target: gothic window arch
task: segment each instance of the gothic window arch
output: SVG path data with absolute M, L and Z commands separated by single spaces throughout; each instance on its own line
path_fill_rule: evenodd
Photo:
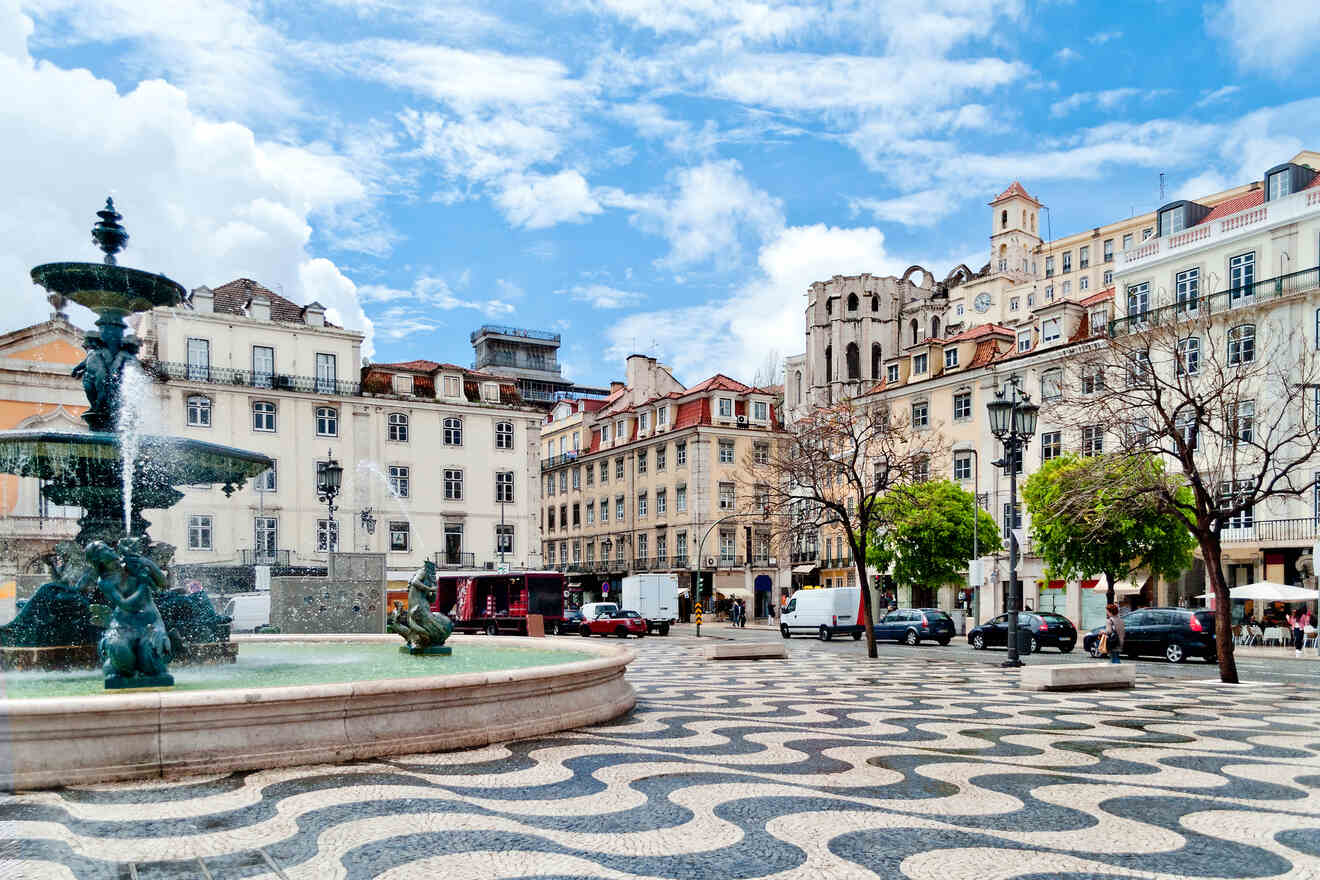
M 849 295 L 847 302 L 847 310 L 850 312 L 856 312 L 858 309 L 859 300 L 856 294 L 854 293 Z
M 915 318 L 910 321 L 911 344 L 915 346 L 918 342 L 919 328 L 919 322 Z
M 870 297 L 871 303 L 871 310 L 873 313 L 879 311 L 879 299 L 878 295 L 874 295 Z
M 856 342 L 849 342 L 846 347 L 845 352 L 847 375 L 848 380 L 857 380 L 861 378 L 860 365 L 859 348 Z
M 801 404 L 802 400 L 802 375 L 801 371 L 795 371 L 796 404 Z
M 931 320 L 931 338 L 939 338 L 940 334 L 940 319 L 935 315 Z
M 832 299 L 827 298 L 825 305 L 825 311 L 827 316 L 832 314 Z
M 1001 211 L 1001 228 L 1007 228 L 1008 218 L 1008 213 L 1006 209 Z
M 881 378 L 882 362 L 882 348 L 880 343 L 873 343 L 871 350 L 871 378 L 877 380 Z
M 832 346 L 826 346 L 824 354 L 825 358 L 825 380 L 827 384 L 832 382 L 833 371 L 832 360 Z

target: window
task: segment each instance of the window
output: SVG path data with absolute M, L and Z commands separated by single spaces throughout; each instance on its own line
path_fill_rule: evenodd
M 274 517 L 259 516 L 254 518 L 254 554 L 258 559 L 273 560 L 278 547 L 278 519 Z
M 961 454 L 955 454 L 953 464 L 953 479 L 956 481 L 964 481 L 971 480 L 973 475 L 973 464 L 971 454 L 959 453 Z
M 1005 534 L 1014 529 L 1022 529 L 1022 514 L 1021 503 L 1014 505 L 1007 502 L 1003 504 L 1003 521 Z
M 675 445 L 676 455 L 676 466 L 685 466 L 687 461 L 686 448 L 686 442 L 680 442 Z
M 1228 508 L 1244 501 L 1250 492 L 1250 481 L 1223 482 L 1220 486 L 1220 500 L 1222 508 Z M 1252 504 L 1244 504 L 1243 509 L 1229 517 L 1225 523 L 1225 527 L 1231 529 L 1238 529 L 1251 528 L 1254 523 Z
M 1142 240 L 1145 241 L 1151 238 L 1154 233 L 1154 227 L 1147 227 L 1142 229 Z
M 1239 401 L 1235 409 L 1235 418 L 1234 433 L 1239 442 L 1250 443 L 1254 441 L 1254 401 Z
M 1136 285 L 1130 286 L 1127 290 L 1127 315 L 1131 318 L 1142 320 L 1149 309 L 1149 281 Z
M 407 414 L 401 413 L 389 413 L 387 417 L 387 440 L 394 442 L 409 442 L 409 418 Z
M 193 550 L 212 550 L 212 517 L 208 515 L 194 515 L 189 517 L 188 534 L 188 549 Z
M 512 450 L 514 447 L 514 427 L 512 422 L 504 421 L 496 422 L 495 429 L 495 445 L 497 449 L 504 450 Z
M 500 503 L 512 503 L 514 499 L 514 471 L 498 471 L 495 475 L 495 502 Z M 574 509 L 577 513 L 577 505 L 575 504 Z
M 498 402 L 500 398 L 499 382 L 483 382 L 480 386 L 480 395 L 482 400 L 490 402 Z
M 686 499 L 687 497 L 686 487 L 683 483 L 676 487 L 675 496 L 676 511 L 680 513 L 685 512 L 687 507 Z
M 609 497 L 602 497 L 600 500 L 600 515 L 602 523 L 607 523 L 609 520 Z
M 657 416 L 656 423 L 658 428 L 668 425 L 668 406 L 660 406 L 657 411 Z
M 1055 297 L 1055 289 L 1053 284 L 1045 286 L 1044 290 L 1045 302 L 1052 302 Z
M 444 496 L 446 500 L 456 501 L 463 499 L 463 471 L 460 469 L 444 469 Z
M 1142 351 L 1135 351 L 1129 360 L 1127 377 L 1129 387 L 1139 386 L 1146 381 L 1147 377 L 1151 375 L 1151 367 L 1149 353 Z
M 1048 278 L 1053 277 L 1055 273 L 1055 258 L 1052 256 L 1047 256 L 1045 260 L 1045 277 Z
M 338 524 L 334 520 L 317 519 L 317 552 L 338 552 Z
M 337 386 L 337 375 L 336 356 L 333 354 L 317 353 L 315 358 L 316 380 L 315 386 L 318 393 L 327 394 L 335 394 Z
M 545 494 L 550 497 L 555 496 L 555 476 L 551 474 L 546 477 L 547 486 Z
M 1079 268 L 1084 269 L 1088 268 L 1090 264 L 1090 246 L 1081 246 L 1079 250 Z
M 887 366 L 886 378 L 889 383 L 897 383 L 899 380 L 899 364 L 891 364 Z
M 768 402 L 752 402 L 753 420 L 759 422 L 766 422 L 768 419 Z
M 957 348 L 948 348 L 944 350 L 944 364 L 946 369 L 956 368 L 958 365 L 958 352 Z
M 210 349 L 208 340 L 197 338 L 187 338 L 187 370 L 186 375 L 189 380 L 196 381 L 208 381 L 210 377 L 209 369 L 210 365 Z
M 930 462 L 929 458 L 922 457 L 914 461 L 913 472 L 914 481 L 919 482 L 927 482 L 930 478 Z M 849 499 L 851 508 L 855 499 Z
M 587 501 L 585 507 L 585 521 L 588 526 L 595 524 L 595 501 Z
M 928 354 L 918 354 L 913 357 L 913 374 L 925 374 L 928 369 Z
M 1200 354 L 1198 337 L 1188 337 L 1178 341 L 1178 369 L 1180 374 L 1196 375 L 1199 371 L 1199 358 Z
M 572 486 L 574 490 L 580 490 L 582 481 L 581 468 L 576 466 L 571 469 L 572 479 Z
M 667 464 L 667 446 L 659 446 L 655 448 L 655 469 L 658 471 L 665 471 Z
M 271 388 L 274 372 L 274 348 L 267 346 L 252 346 L 252 382 L 254 387 Z
M 187 422 L 188 426 L 210 427 L 212 423 L 212 406 L 210 398 L 200 395 L 192 395 L 187 398 Z
M 1134 242 L 1134 236 L 1131 234 L 1125 234 L 1122 238 L 1122 247 L 1124 251 L 1130 250 Z
M 1041 437 L 1041 458 L 1042 462 L 1048 461 L 1054 458 L 1059 457 L 1062 453 L 1061 431 L 1052 431 L 1050 432 L 1042 432 Z
M 615 459 L 615 476 L 616 480 L 624 480 L 624 458 L 620 456 Z
M 1160 213 L 1159 222 L 1161 235 L 1168 235 L 1183 231 L 1186 227 L 1185 218 L 1185 206 L 1180 206 L 1168 209 Z
M 556 561 L 556 557 L 555 544 L 552 542 L 548 542 L 546 546 L 546 559 L 548 564 L 554 565 Z
M 1098 426 L 1082 426 L 1082 444 L 1081 451 L 1083 455 L 1100 455 L 1103 451 L 1103 427 Z
M 397 374 L 392 377 L 392 389 L 394 394 L 399 395 L 412 395 L 414 386 L 413 377 L 410 375 L 403 375 Z
M 735 484 L 730 482 L 720 482 L 718 485 L 718 497 L 719 509 L 724 510 L 733 510 L 735 507 Z
M 1290 194 L 1292 190 L 1291 185 L 1291 176 L 1290 171 L 1285 169 L 1269 176 L 1268 187 L 1268 199 L 1272 200 L 1286 196 Z
M 272 463 L 271 467 L 256 476 L 254 480 L 254 490 L 260 492 L 275 492 L 277 488 L 276 464 Z
M 455 417 L 448 417 L 443 420 L 442 425 L 442 440 L 444 445 L 449 446 L 463 446 L 463 422 L 461 418 Z
M 604 459 L 599 462 L 599 480 L 602 485 L 609 483 L 608 470 L 608 465 L 609 463 L 607 459 Z
M 765 465 L 769 463 L 769 448 L 768 444 L 762 443 L 755 443 L 753 449 L 753 460 L 756 465 Z
M 1009 302 L 1009 311 L 1018 311 L 1020 308 L 1020 297 L 1010 297 Z
M 595 468 L 593 464 L 588 463 L 585 467 L 585 486 L 590 487 L 594 485 Z
M 1071 287 L 1072 283 L 1070 279 L 1062 281 L 1062 292 L 1063 296 L 1068 297 L 1071 293 Z
M 547 527 L 548 531 L 554 531 L 556 526 L 556 513 L 554 505 L 547 508 Z
M 1103 370 L 1099 369 L 1093 369 L 1082 375 L 1081 379 L 1082 393 L 1087 395 L 1094 394 L 1104 389 L 1105 385 L 1104 380 Z
M 559 479 L 559 492 L 562 494 L 566 494 L 568 490 L 568 470 L 561 470 L 558 475 Z
M 1106 239 L 1103 243 L 1103 262 L 1108 263 L 1113 261 L 1114 253 L 1114 240 L 1112 239 Z
M 338 410 L 333 407 L 317 407 L 315 411 L 316 427 L 317 436 L 338 437 Z
M 1060 319 L 1056 317 L 1043 321 L 1041 326 L 1042 342 L 1052 342 L 1057 340 L 1061 337 L 1060 324 Z
M 642 492 L 637 495 L 636 510 L 636 514 L 638 518 L 645 518 L 648 514 L 648 493 Z
M 1089 276 L 1084 276 L 1079 279 L 1079 291 L 1085 291 L 1089 290 Z
M 1255 330 L 1254 325 L 1246 324 L 1231 328 L 1228 334 L 1228 364 L 1233 365 L 1240 365 L 1253 362 L 1255 354 Z
M 1199 284 L 1199 269 L 1194 268 L 1180 272 L 1175 275 L 1175 293 L 1176 311 L 1180 313 L 1194 311 L 1198 308 Z
M 1229 261 L 1229 272 L 1230 304 L 1235 304 L 1254 293 L 1254 272 L 1255 254 L 1252 252 L 1232 257 Z
M 639 450 L 636 454 L 636 470 L 638 474 L 645 474 L 648 470 L 648 454 L 646 450 Z
M 644 432 L 649 430 L 649 419 L 650 417 L 648 412 L 643 411 L 639 415 L 639 430 Z
M 581 507 L 580 503 L 574 503 L 571 505 L 572 519 L 572 526 L 576 529 L 581 527 Z M 497 483 L 497 494 L 500 488 Z
M 655 499 L 656 513 L 657 517 L 667 514 L 667 490 L 663 489 L 657 489 Z
M 720 529 L 720 556 L 721 562 L 727 564 L 733 562 L 735 557 L 736 545 L 736 540 L 735 533 L 731 530 Z
M 911 405 L 912 426 L 915 428 L 923 428 L 928 426 L 928 403 L 924 402 L 916 402 Z
M 1055 368 L 1041 372 L 1041 400 L 1058 400 L 1062 395 L 1063 374 L 1061 368 Z
M 1020 331 L 1017 336 L 1017 348 L 1018 352 L 1025 352 L 1030 350 L 1032 343 L 1032 332 L 1029 328 L 1028 330 Z
M 448 398 L 458 398 L 462 397 L 462 387 L 460 377 L 446 374 L 443 381 L 444 385 L 444 395 Z
M 617 495 L 615 499 L 616 521 L 622 521 L 625 519 L 625 500 L 623 495 Z
M 1113 270 L 1105 270 L 1103 274 L 1103 279 L 1102 283 L 1107 286 L 1113 284 Z
M 1072 253 L 1071 251 L 1062 253 L 1062 273 L 1068 273 L 1072 271 Z
M 1198 424 L 1196 415 L 1194 411 L 1187 410 L 1176 414 L 1175 419 L 1175 429 L 1188 449 L 1195 449 L 1197 445 Z
M 252 405 L 253 431 L 274 432 L 276 428 L 276 406 L 273 402 L 255 401 Z
M 388 473 L 388 482 L 390 490 L 397 498 L 410 498 L 410 468 L 406 466 L 390 466 Z
M 724 464 L 730 464 L 734 463 L 734 452 L 735 446 L 733 440 L 725 439 L 720 439 L 718 443 L 718 455 L 719 463 Z
M 953 418 L 956 420 L 965 420 L 971 418 L 972 410 L 972 395 L 970 391 L 955 393 L 953 397 Z
M 389 547 L 391 552 L 407 552 L 410 548 L 410 530 L 408 522 L 390 521 L 389 526 Z
M 512 554 L 514 551 L 514 526 L 510 524 L 495 525 L 496 543 L 496 552 L 502 554 Z M 591 551 L 591 547 L 589 544 L 589 555 Z

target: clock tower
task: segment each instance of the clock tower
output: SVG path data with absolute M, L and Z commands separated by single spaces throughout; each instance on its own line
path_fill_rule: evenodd
M 1041 205 L 1018 181 L 1013 181 L 1011 185 L 990 202 L 992 229 L 991 238 L 990 274 L 1004 276 L 1014 282 L 1029 280 L 1036 276 L 1036 268 L 1033 264 L 1038 258 L 1037 253 L 1042 240 L 1039 235 L 1039 216 Z

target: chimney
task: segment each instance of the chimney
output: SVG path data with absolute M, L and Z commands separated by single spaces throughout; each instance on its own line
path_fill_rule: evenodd
M 214 313 L 214 292 L 208 287 L 204 286 L 200 286 L 192 290 L 190 299 L 194 311 L 201 313 Z
M 621 390 L 625 387 L 623 382 L 617 381 L 611 381 L 610 386 L 610 393 L 612 394 Z
M 248 310 L 248 316 L 254 320 L 270 322 L 271 318 L 271 301 L 269 295 L 258 291 L 254 291 L 250 300 Z

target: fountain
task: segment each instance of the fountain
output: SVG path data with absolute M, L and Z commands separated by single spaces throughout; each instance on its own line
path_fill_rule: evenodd
M 0 431 L 0 472 L 41 479 L 48 501 L 82 508 L 78 535 L 50 562 L 53 575 L 0 631 L 0 756 L 0 789 L 25 789 L 329 762 L 468 747 L 539 735 L 611 719 L 632 709 L 636 696 L 623 674 L 634 653 L 624 647 L 514 637 L 452 636 L 452 622 L 429 607 L 437 591 L 434 565 L 428 563 L 410 582 L 410 609 L 393 614 L 388 628 L 396 635 L 230 636 L 227 618 L 216 614 L 207 596 L 167 588 L 172 547 L 151 541 L 143 510 L 169 508 L 183 497 L 177 486 L 220 483 L 227 496 L 273 464 L 265 455 L 185 438 L 145 434 L 139 406 L 151 390 L 136 358 L 137 345 L 124 320 L 128 314 L 180 303 L 184 289 L 166 277 L 119 266 L 114 258 L 129 239 L 109 198 L 92 235 L 106 255 L 102 264 L 55 263 L 38 266 L 30 273 L 59 309 L 69 299 L 97 312 L 96 330 L 86 335 L 87 358 L 75 369 L 86 391 L 88 432 Z M 168 670 L 171 660 L 230 660 Z

